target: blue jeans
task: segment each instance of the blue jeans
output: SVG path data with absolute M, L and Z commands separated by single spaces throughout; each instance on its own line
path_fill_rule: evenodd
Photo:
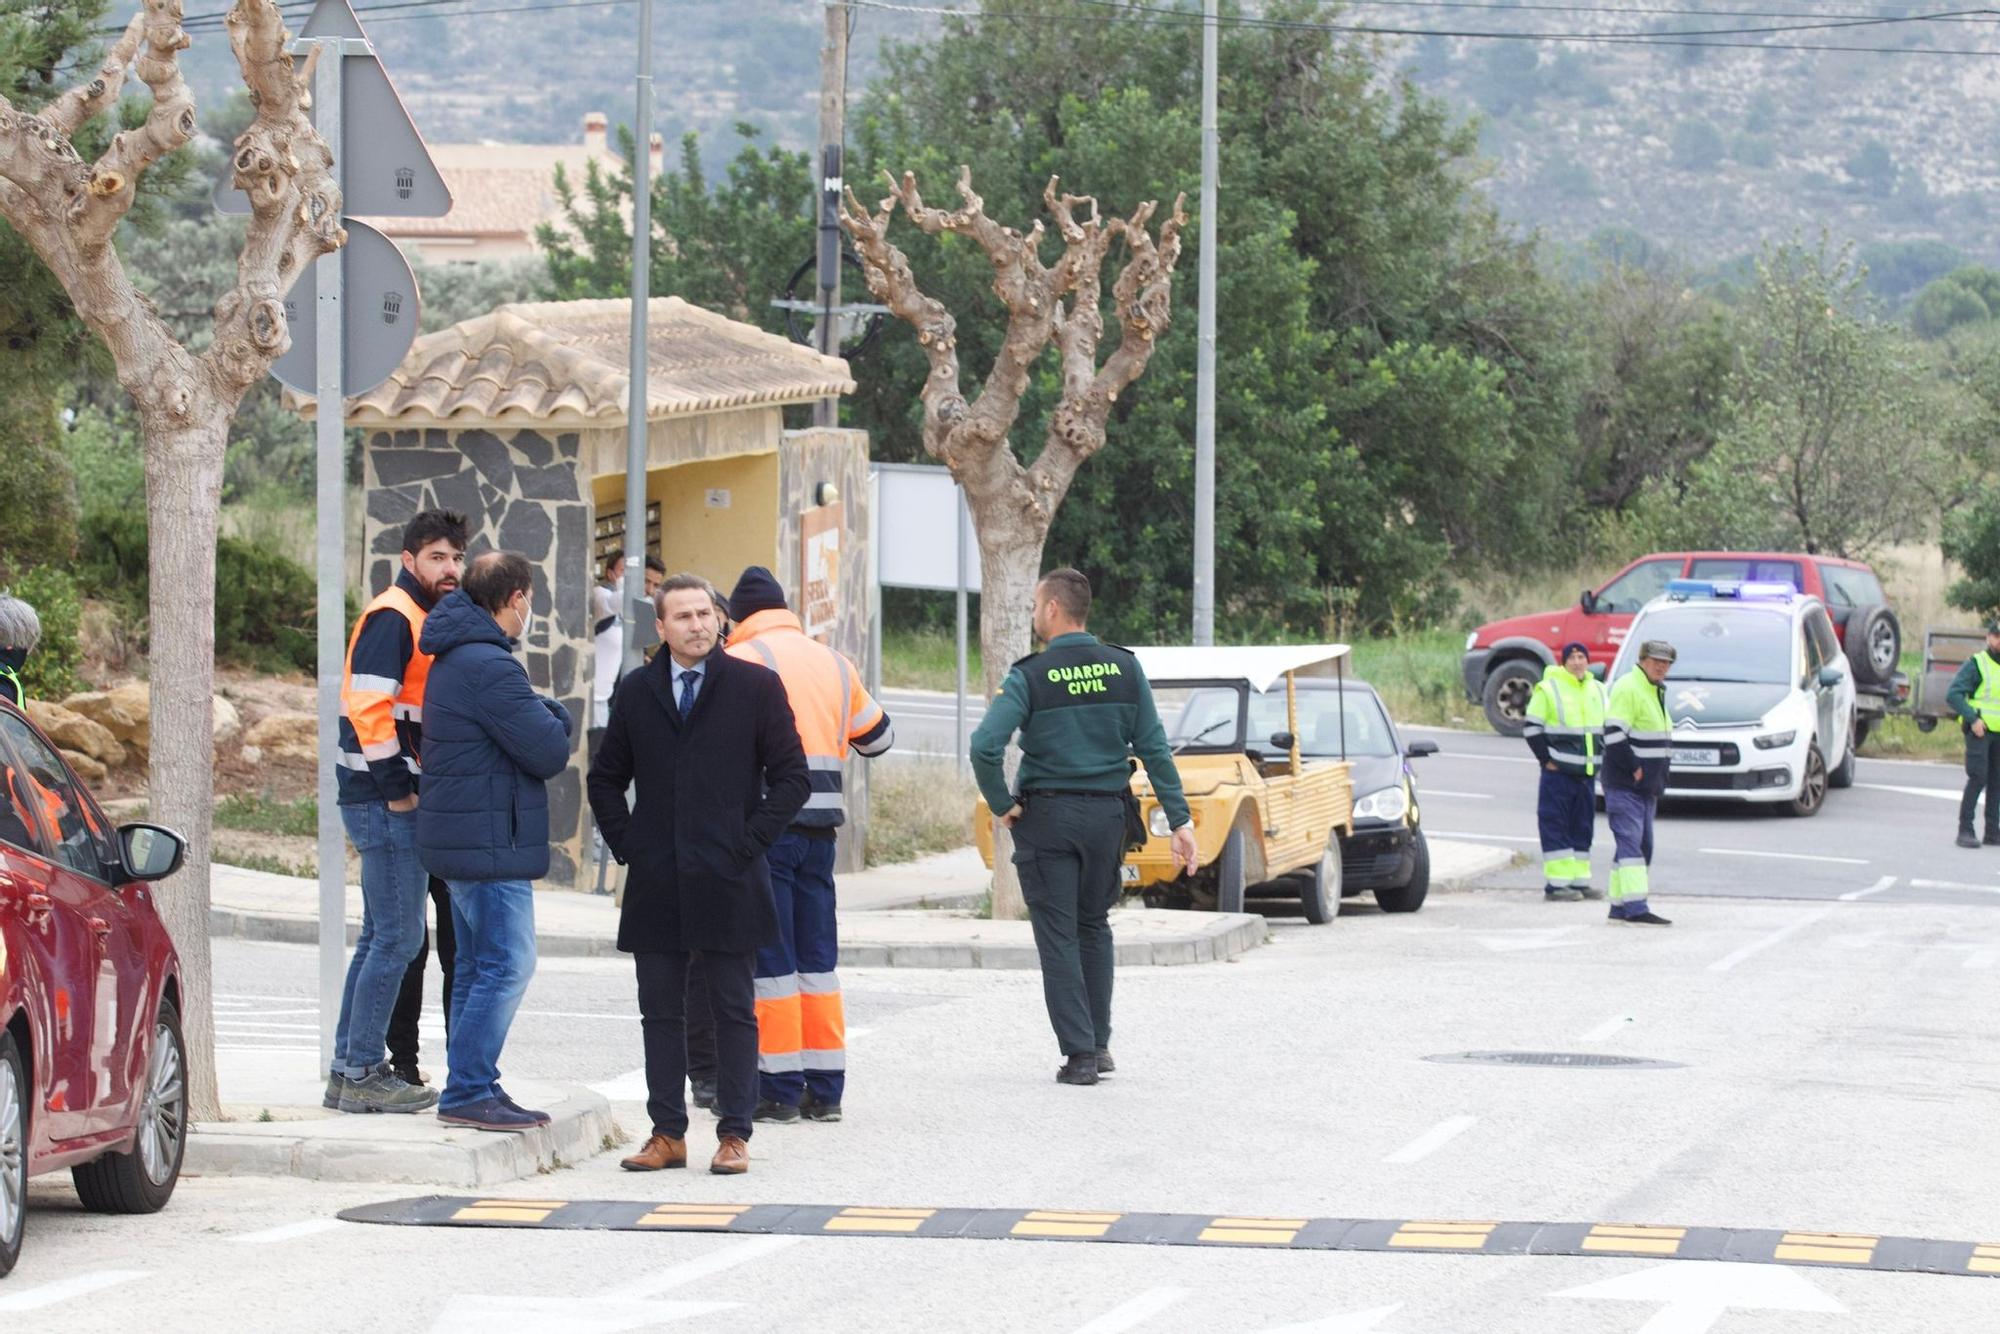
M 383 801 L 341 806 L 346 833 L 361 858 L 362 926 L 345 980 L 335 1036 L 333 1071 L 358 1080 L 384 1062 L 387 1029 L 405 971 L 424 940 L 424 905 L 428 878 L 419 861 L 415 846 L 417 812 L 392 812 Z
M 437 1106 L 442 1110 L 500 1096 L 498 1060 L 512 1022 L 534 972 L 537 958 L 532 884 L 524 880 L 490 881 L 448 881 L 457 952 L 453 983 L 452 1020 L 447 1043 L 448 1075 Z

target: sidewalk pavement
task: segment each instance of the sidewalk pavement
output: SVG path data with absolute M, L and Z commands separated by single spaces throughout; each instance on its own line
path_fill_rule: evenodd
M 848 967 L 1036 968 L 1030 925 L 1026 921 L 996 922 L 977 917 L 968 906 L 983 898 L 991 880 L 975 849 L 967 848 L 913 862 L 839 876 L 841 963 Z M 318 885 L 311 880 L 217 864 L 211 878 L 210 935 L 289 943 L 314 943 L 318 932 Z M 1261 943 L 1269 932 L 1262 916 L 1123 908 L 1112 916 L 1120 966 L 1170 965 L 1229 959 Z M 614 955 L 618 913 L 611 897 L 548 889 L 535 895 L 538 951 L 547 958 Z M 1430 840 L 1433 890 L 1446 893 L 1506 867 L 1514 855 L 1508 849 L 1448 840 Z M 360 889 L 347 886 L 346 917 L 350 944 L 358 933 L 361 911 Z
M 225 1112 L 236 1120 L 195 1123 L 185 1151 L 184 1172 L 194 1176 L 252 1175 L 287 1176 L 326 1181 L 394 1181 L 476 1188 L 523 1179 L 579 1163 L 626 1141 L 604 1096 L 578 1086 L 510 1079 L 511 1092 L 525 1105 L 549 1112 L 551 1125 L 527 1133 L 493 1133 L 444 1125 L 433 1112 L 372 1115 L 343 1114 L 320 1107 L 325 1081 L 299 1069 L 296 1060 L 256 1081 L 231 1080 Z

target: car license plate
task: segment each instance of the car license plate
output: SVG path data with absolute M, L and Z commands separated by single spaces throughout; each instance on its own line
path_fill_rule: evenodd
M 1696 767 L 1706 766 L 1711 767 L 1721 765 L 1721 752 L 1715 748 L 1674 747 L 1672 755 L 1672 764 Z
M 1136 865 L 1128 864 L 1121 864 L 1120 870 L 1121 884 L 1134 884 L 1139 881 L 1140 871 Z

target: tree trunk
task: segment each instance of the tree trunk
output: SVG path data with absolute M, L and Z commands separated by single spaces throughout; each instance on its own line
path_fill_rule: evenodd
M 189 1113 L 192 1120 L 215 1120 L 220 1114 L 214 1052 L 214 1025 L 209 930 L 214 764 L 213 734 L 215 559 L 220 491 L 231 406 L 205 397 L 180 421 L 159 409 L 140 411 L 145 442 L 149 536 L 149 601 L 151 740 L 147 791 L 151 819 L 179 831 L 188 840 L 184 869 L 158 886 L 157 901 L 181 960 L 183 1034 L 188 1056 Z
M 1031 602 L 1045 547 L 1046 529 L 1023 523 L 979 525 L 974 519 L 980 550 L 982 580 L 979 628 L 986 699 L 992 699 L 1012 663 L 1032 650 Z M 995 920 L 1021 920 L 1027 913 L 1011 857 L 1011 836 L 996 820 L 994 827 L 995 862 L 993 870 L 992 915 Z

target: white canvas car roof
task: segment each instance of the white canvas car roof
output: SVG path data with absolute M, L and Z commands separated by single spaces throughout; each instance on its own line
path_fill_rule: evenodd
M 1145 647 L 1133 650 L 1150 682 L 1218 680 L 1244 680 L 1253 691 L 1264 692 L 1290 671 L 1304 677 L 1334 678 L 1338 674 L 1337 661 L 1348 655 L 1350 646 L 1343 644 L 1220 647 L 1180 646 Z

